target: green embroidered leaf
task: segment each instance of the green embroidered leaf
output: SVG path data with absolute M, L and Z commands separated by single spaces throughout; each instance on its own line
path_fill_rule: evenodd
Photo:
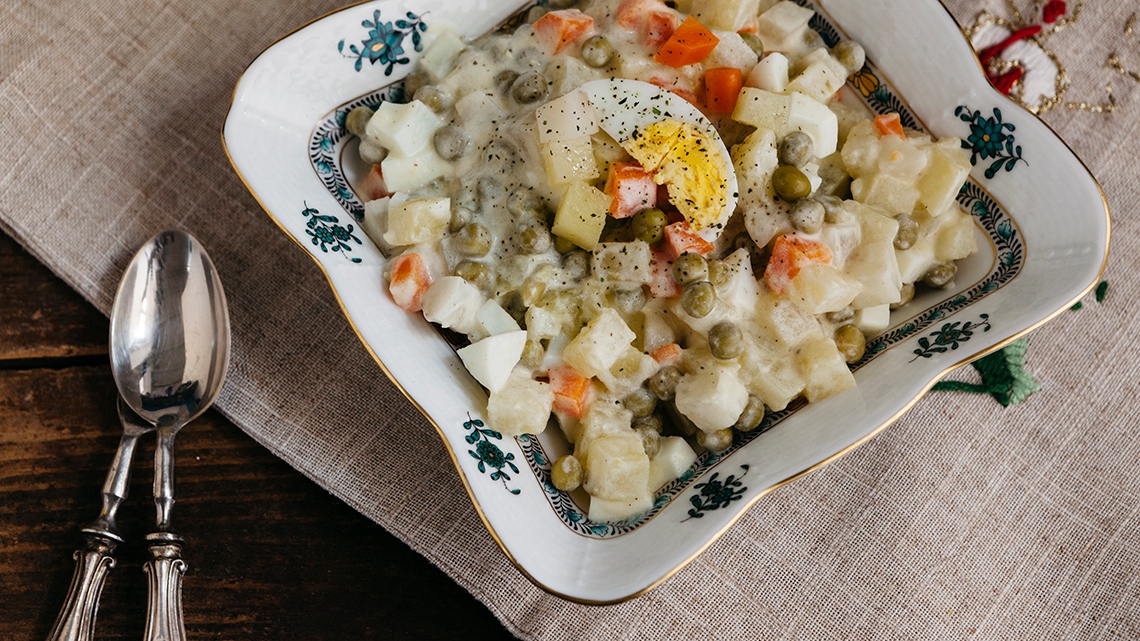
M 936 391 L 958 391 L 990 394 L 1000 403 L 1006 407 L 1020 403 L 1033 393 L 1042 389 L 1025 368 L 1028 343 L 1026 339 L 1021 339 L 996 352 L 974 362 L 973 367 L 981 374 L 982 384 L 976 384 L 959 381 L 941 381 L 932 388 Z

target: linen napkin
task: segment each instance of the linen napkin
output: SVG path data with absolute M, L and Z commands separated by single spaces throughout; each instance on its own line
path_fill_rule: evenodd
M 214 0 L 92 0 L 80 6 L 61 0 L 15 0 L 0 4 L 0 122 L 6 158 L 0 171 L 0 226 L 101 310 L 108 311 L 118 277 L 135 249 L 160 228 L 181 227 L 201 238 L 215 259 L 231 303 L 234 354 L 230 377 L 218 406 L 230 419 L 283 459 L 411 545 L 484 602 L 514 634 L 527 639 L 1046 639 L 1140 638 L 1140 286 L 1136 258 L 1140 243 L 1136 211 L 1140 201 L 1140 25 L 1134 24 L 1135 4 L 1093 0 L 947 0 L 954 17 L 990 46 L 1002 35 L 1038 25 L 1035 34 L 1001 48 L 993 76 L 1043 114 L 1099 177 L 1116 217 L 1104 302 L 1088 301 L 1033 334 L 1026 359 L 1042 390 L 1021 404 L 1004 408 L 988 396 L 941 391 L 927 396 L 906 417 L 846 457 L 762 500 L 702 556 L 657 590 L 621 605 L 588 608 L 539 591 L 511 566 L 481 525 L 434 431 L 378 370 L 350 329 L 315 264 L 278 231 L 230 169 L 218 136 L 236 78 L 254 56 L 284 33 L 336 7 L 339 0 L 279 3 Z M 1034 91 L 1064 86 L 1064 94 L 1039 101 Z

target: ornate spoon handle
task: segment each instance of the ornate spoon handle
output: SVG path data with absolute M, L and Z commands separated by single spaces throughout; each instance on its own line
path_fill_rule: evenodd
M 111 555 L 117 543 L 111 538 L 92 533 L 85 533 L 85 546 L 75 552 L 76 566 L 67 597 L 58 617 L 48 637 L 48 641 L 91 641 L 94 636 L 94 629 L 99 600 L 108 571 L 115 566 L 115 560 Z
M 177 535 L 166 532 L 159 532 L 148 536 L 152 558 L 143 567 L 148 576 L 148 606 L 146 627 L 144 637 L 144 641 L 186 641 L 182 607 L 182 580 L 187 567 L 181 556 L 182 539 Z

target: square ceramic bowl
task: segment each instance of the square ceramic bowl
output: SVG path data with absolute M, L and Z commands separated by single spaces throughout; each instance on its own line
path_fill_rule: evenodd
M 843 455 L 893 422 L 949 371 L 999 348 L 1067 309 L 1098 281 L 1107 257 L 1110 221 L 1101 189 L 1080 161 L 1043 123 L 990 87 L 973 52 L 954 20 L 937 0 L 819 0 L 811 25 L 828 45 L 848 37 L 865 45 L 869 63 L 848 83 L 873 113 L 899 112 L 904 125 L 962 139 L 976 165 L 958 200 L 976 219 L 980 252 L 961 263 L 955 289 L 926 293 L 892 315 L 890 330 L 868 342 L 867 356 L 856 366 L 857 387 L 820 402 L 769 415 L 760 429 L 738 437 L 731 449 L 717 456 L 705 452 L 686 474 L 658 491 L 648 514 L 620 524 L 590 522 L 581 497 L 557 491 L 550 481 L 550 462 L 569 450 L 555 428 L 537 437 L 505 438 L 485 426 L 486 392 L 469 376 L 451 346 L 421 316 L 405 313 L 387 296 L 382 274 L 386 258 L 359 229 L 364 205 L 352 188 L 363 172 L 343 122 L 351 108 L 404 98 L 401 80 L 413 67 L 435 24 L 449 23 L 472 39 L 525 14 L 527 6 L 512 1 L 380 0 L 343 8 L 290 33 L 258 56 L 238 81 L 222 137 L 235 170 L 277 225 L 320 265 L 351 324 L 380 367 L 435 426 L 483 523 L 511 561 L 533 582 L 552 593 L 584 603 L 613 603 L 639 595 L 661 583 L 708 547 L 767 492 Z

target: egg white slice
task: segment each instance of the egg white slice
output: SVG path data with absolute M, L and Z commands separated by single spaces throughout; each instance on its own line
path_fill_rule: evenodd
M 600 128 L 624 146 L 635 133 L 657 122 L 672 120 L 693 125 L 712 144 L 711 157 L 719 161 L 724 180 L 722 195 L 725 203 L 724 209 L 716 220 L 696 231 L 705 240 L 712 242 L 719 236 L 735 209 L 738 195 L 738 184 L 731 157 L 716 128 L 698 109 L 681 97 L 650 83 L 626 79 L 605 79 L 588 82 L 580 87 L 596 111 Z

